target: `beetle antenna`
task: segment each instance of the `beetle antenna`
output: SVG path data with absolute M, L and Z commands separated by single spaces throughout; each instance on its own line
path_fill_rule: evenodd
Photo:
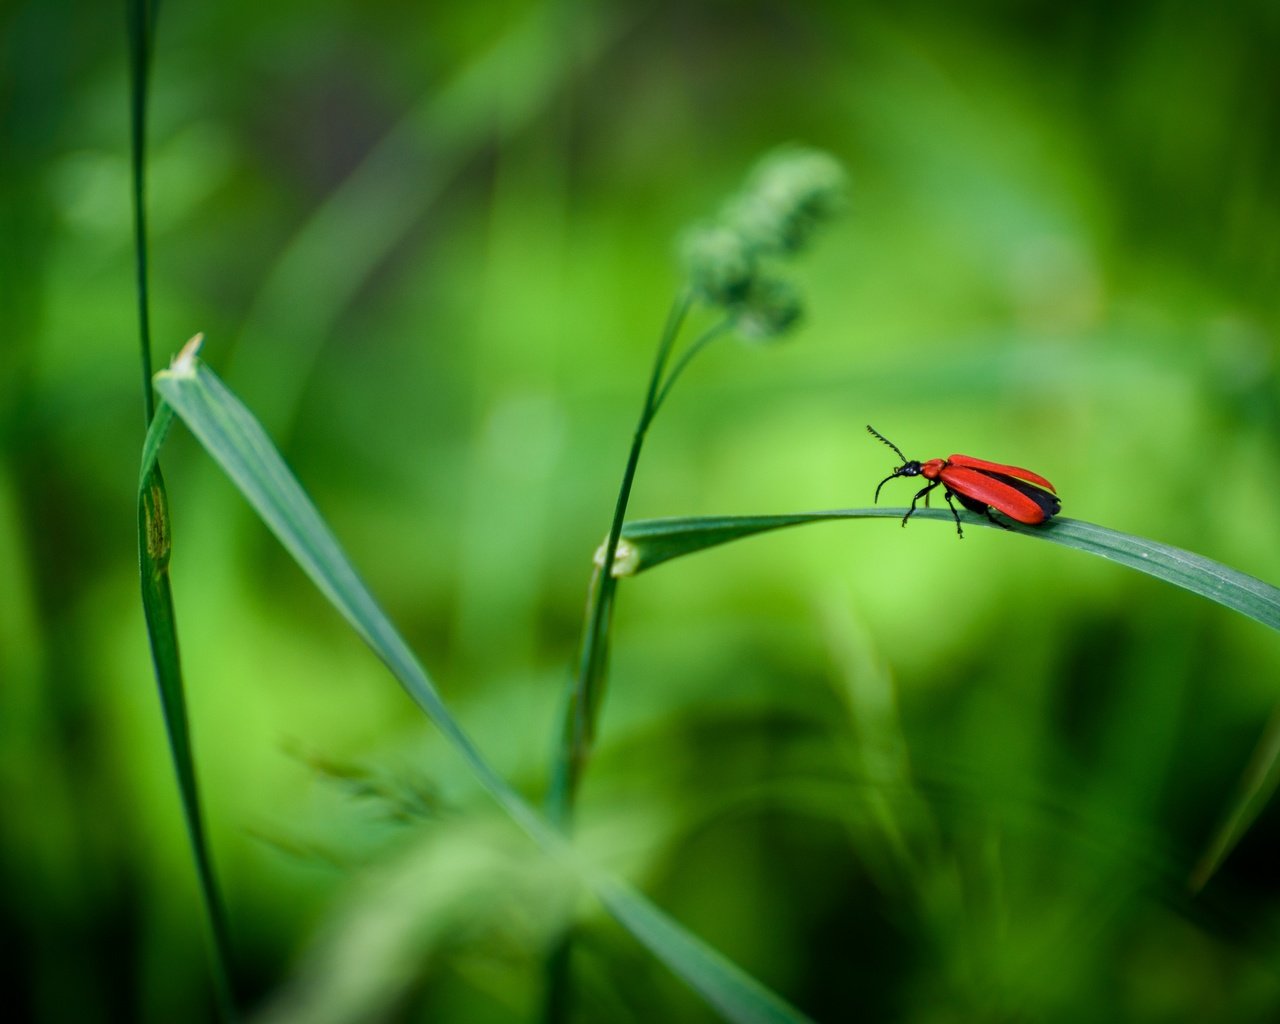
M 867 431 L 894 451 L 905 465 L 908 461 L 899 448 L 869 425 L 866 426 Z
M 873 500 L 873 503 L 878 504 L 878 496 L 883 485 L 896 477 L 898 475 L 895 473 L 886 478 L 877 486 Z

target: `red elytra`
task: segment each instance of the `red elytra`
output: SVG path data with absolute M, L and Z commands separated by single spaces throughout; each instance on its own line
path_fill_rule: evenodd
M 875 501 L 884 484 L 896 477 L 922 476 L 930 482 L 916 494 L 902 521 L 904 526 L 916 509 L 917 502 L 923 497 L 927 508 L 930 492 L 940 484 L 944 486 L 944 495 L 955 519 L 959 537 L 963 537 L 959 515 L 952 501 L 954 495 L 967 510 L 986 515 L 990 521 L 1007 529 L 1007 525 L 991 515 L 993 509 L 1013 520 L 1030 525 L 1041 524 L 1057 514 L 1061 506 L 1053 485 L 1042 476 L 1023 468 L 955 454 L 946 459 L 937 458 L 925 461 L 908 460 L 896 446 L 868 425 L 867 430 L 894 451 L 904 463 L 876 486 Z

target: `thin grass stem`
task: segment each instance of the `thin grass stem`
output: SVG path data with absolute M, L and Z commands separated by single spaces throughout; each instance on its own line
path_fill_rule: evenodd
M 156 413 L 152 384 L 152 361 L 149 306 L 146 201 L 146 117 L 153 46 L 160 0 L 132 0 L 127 5 L 127 38 L 130 46 L 131 172 L 136 291 L 139 321 L 140 355 L 145 422 L 148 427 Z
M 171 527 L 164 481 L 153 450 L 144 445 L 144 464 L 138 494 L 139 565 L 143 611 L 176 780 L 210 934 L 212 983 L 220 1019 L 230 1022 L 239 1020 L 232 979 L 232 957 L 229 930 L 202 816 L 188 720 L 169 573 Z M 130 53 L 130 143 L 136 288 L 145 422 L 149 429 L 157 416 L 152 380 L 146 187 L 146 130 L 150 75 L 160 0 L 128 0 L 126 7 L 126 32 Z M 158 425 L 161 436 L 172 414 L 166 413 L 164 423 Z
M 686 288 L 674 301 L 658 344 L 641 413 L 633 436 L 608 535 L 591 580 L 577 671 L 566 692 L 563 724 L 553 763 L 551 783 L 547 799 L 547 813 L 553 825 L 566 835 L 572 831 L 576 795 L 589 755 L 606 684 L 609 634 L 617 582 L 613 568 L 637 467 L 647 431 L 671 383 L 687 363 L 691 352 L 704 346 L 706 336 L 687 350 L 664 385 L 664 370 L 694 298 Z M 559 937 L 545 963 L 546 984 L 542 1018 L 545 1024 L 557 1024 L 569 1018 L 571 998 L 570 967 L 574 931 L 570 927 Z
M 629 450 L 609 531 L 590 590 L 577 671 L 567 694 L 562 732 L 556 752 L 547 804 L 550 819 L 565 833 L 571 831 L 574 800 L 591 744 L 604 689 L 608 631 L 616 583 L 612 572 L 641 451 L 659 396 L 670 355 L 693 301 L 690 293 L 684 290 L 673 303 L 657 348 L 645 398 Z
M 650 422 L 654 418 L 669 394 L 676 381 L 694 357 L 709 345 L 714 340 L 724 335 L 732 324 L 732 320 L 726 319 L 708 329 L 697 340 L 687 347 L 670 371 L 653 401 L 648 416 Z

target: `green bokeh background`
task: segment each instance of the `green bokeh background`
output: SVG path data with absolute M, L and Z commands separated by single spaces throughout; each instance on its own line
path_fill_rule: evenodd
M 154 338 L 160 363 L 202 329 L 207 360 L 252 405 L 485 752 L 532 797 L 542 793 L 595 546 L 604 534 L 657 334 L 680 278 L 674 243 L 684 225 L 713 211 L 760 153 L 791 140 L 826 148 L 850 169 L 850 209 L 801 268 L 809 315 L 784 346 L 716 346 L 691 368 L 653 428 L 631 507 L 634 516 L 786 511 L 864 505 L 893 459 L 862 432 L 868 421 L 920 459 L 960 451 L 1035 467 L 1059 485 L 1065 514 L 1189 548 L 1271 581 L 1280 580 L 1277 327 L 1280 322 L 1280 11 L 1275 4 L 779 3 L 242 3 L 162 5 L 154 71 L 149 175 Z M 875 521 L 816 526 L 720 548 L 622 584 L 600 746 L 582 798 L 582 842 L 709 942 L 820 1021 L 1271 1021 L 1280 1018 L 1280 816 L 1267 810 L 1203 895 L 1190 897 L 1184 880 L 1228 806 L 1278 695 L 1280 639 L 1218 606 L 1080 554 L 976 529 L 960 544 L 946 524 Z M 18 1016 L 36 1020 L 202 1020 L 211 1016 L 203 925 L 138 608 L 134 515 L 141 428 L 128 178 L 127 53 L 121 5 L 31 0 L 0 9 L 0 976 Z M 198 765 L 246 989 L 277 1020 L 525 1021 L 537 1013 L 542 953 L 564 909 L 439 738 L 294 567 L 180 428 L 164 454 L 175 532 L 173 572 Z M 575 960 L 576 1020 L 706 1020 L 711 1013 L 589 906 Z M 330 970 L 313 969 L 325 941 L 341 943 Z

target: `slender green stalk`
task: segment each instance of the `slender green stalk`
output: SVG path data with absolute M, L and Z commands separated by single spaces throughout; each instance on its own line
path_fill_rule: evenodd
M 130 48 L 131 152 L 136 289 L 138 305 L 145 424 L 149 427 L 155 411 L 152 384 L 152 361 L 150 337 L 145 186 L 146 115 L 153 44 L 160 0 L 127 0 L 127 36 Z
M 837 161 L 820 151 L 787 146 L 760 161 L 744 189 L 733 198 L 717 221 L 697 227 L 684 243 L 688 283 L 674 303 L 659 342 L 643 406 L 633 436 L 610 527 L 592 584 L 576 676 L 568 687 L 562 732 L 556 752 L 547 804 L 550 817 L 566 833 L 570 831 L 577 789 L 590 751 L 606 681 L 608 633 L 616 585 L 614 568 L 629 498 L 647 430 L 684 370 L 712 341 L 734 326 L 746 336 L 764 339 L 781 337 L 798 321 L 802 308 L 799 295 L 787 279 L 777 275 L 773 266 L 803 250 L 815 228 L 841 205 L 844 175 Z M 696 298 L 709 307 L 721 309 L 725 318 L 690 344 L 669 373 L 665 372 L 678 335 Z
M 615 507 L 614 514 L 601 563 L 602 574 L 607 578 L 611 573 L 640 454 L 647 431 L 652 421 L 666 366 L 676 339 L 692 304 L 692 296 L 687 291 L 681 293 L 673 304 L 657 349 L 642 412 L 637 424 Z
M 724 320 L 710 328 L 684 351 L 673 367 L 655 398 L 649 411 L 650 423 L 661 407 L 676 381 L 693 358 L 710 344 L 714 340 L 724 335 L 732 325 L 731 320 Z
M 169 569 L 171 526 L 163 478 L 153 450 L 145 453 L 138 494 L 139 565 L 142 603 L 170 752 L 211 936 L 213 985 L 221 1020 L 232 1021 L 238 1019 L 232 983 L 232 962 L 229 928 L 203 823 L 182 678 Z M 153 392 L 149 302 L 148 239 L 146 208 L 146 124 L 150 72 L 160 0 L 126 0 L 127 34 L 130 52 L 131 174 L 136 283 L 145 423 L 150 427 L 157 416 Z M 167 413 L 155 436 L 161 439 L 172 413 Z
M 166 491 L 158 465 L 153 462 L 144 472 L 139 491 L 139 544 L 143 607 L 170 751 L 200 888 L 204 899 L 212 944 L 212 968 L 214 988 L 221 1019 L 228 1022 L 238 1019 L 231 977 L 231 946 L 229 928 L 203 823 L 181 671 L 169 569 L 171 541 Z
M 562 732 L 556 753 L 547 810 L 554 823 L 565 832 L 571 831 L 574 798 L 594 735 L 595 724 L 604 689 L 608 634 L 616 585 L 613 568 L 641 451 L 661 394 L 666 365 L 693 300 L 691 294 L 685 290 L 674 301 L 658 345 L 641 413 L 638 419 L 616 501 L 613 518 L 592 583 L 576 675 L 568 691 Z
M 659 341 L 641 413 L 636 426 L 615 505 L 614 516 L 589 589 L 577 674 L 567 690 L 564 722 L 556 753 L 547 805 L 549 819 L 563 834 L 571 833 L 576 795 L 591 749 L 607 679 L 608 645 L 617 580 L 613 571 L 629 499 L 645 438 L 659 406 L 690 359 L 715 335 L 710 331 L 688 348 L 664 382 L 664 373 L 676 340 L 693 301 L 687 289 L 675 299 Z M 572 928 L 565 931 L 552 949 L 545 966 L 546 987 L 542 1019 L 549 1024 L 568 1020 L 570 1003 L 570 961 L 574 934 Z
M 648 428 L 685 369 L 696 356 L 731 327 L 757 338 L 777 338 L 793 326 L 802 312 L 798 295 L 786 280 L 769 273 L 763 261 L 799 252 L 814 227 L 830 213 L 844 176 L 838 165 L 824 153 L 795 150 L 780 152 L 760 164 L 748 189 L 730 204 L 731 215 L 696 231 L 685 244 L 690 283 L 675 300 L 659 343 L 642 410 L 635 429 L 609 531 L 590 588 L 577 672 L 567 691 L 562 730 L 555 755 L 546 809 L 551 820 L 566 836 L 572 832 L 576 796 L 591 750 L 607 680 L 608 642 L 617 581 L 614 570 L 632 486 Z M 543 1020 L 550 1024 L 562 1021 L 568 1016 L 571 931 L 566 931 L 546 963 L 547 988 Z M 714 308 L 723 309 L 725 318 L 689 344 L 668 374 L 665 369 L 695 295 Z
M 576 795 L 591 750 L 607 680 L 608 646 L 617 578 L 613 571 L 633 483 L 647 431 L 672 387 L 693 358 L 731 325 L 728 319 L 707 330 L 686 348 L 669 373 L 665 373 L 674 344 L 692 303 L 692 294 L 685 290 L 675 301 L 658 345 L 645 399 L 633 436 L 608 536 L 592 577 L 577 674 L 567 694 L 565 719 L 556 758 L 548 801 L 548 817 L 564 833 L 571 833 Z M 542 1019 L 550 1024 L 568 1019 L 570 998 L 569 973 L 574 931 L 568 929 L 553 948 L 546 965 L 547 988 Z

